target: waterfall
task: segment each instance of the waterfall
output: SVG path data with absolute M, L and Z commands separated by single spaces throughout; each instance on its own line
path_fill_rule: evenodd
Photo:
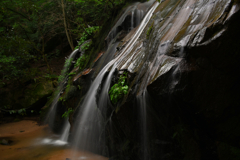
M 141 14 L 142 10 L 136 10 L 137 13 L 136 18 L 136 26 L 140 24 L 141 20 L 142 16 L 141 18 Z
M 156 2 L 149 10 L 143 18 L 143 13 L 143 10 L 138 10 L 136 6 L 140 3 L 133 4 L 135 5 L 129 7 L 122 16 L 109 34 L 108 48 L 104 55 L 102 59 L 97 66 L 95 71 L 97 76 L 92 83 L 89 89 L 82 102 L 78 105 L 77 116 L 74 118 L 76 119 L 73 125 L 73 129 L 71 137 L 72 145 L 75 149 L 80 148 L 80 149 L 90 151 L 104 155 L 108 155 L 108 151 L 105 142 L 105 136 L 106 116 L 107 106 L 111 106 L 108 94 L 113 75 L 117 69 L 120 69 L 121 63 L 124 62 L 128 55 L 132 50 L 141 34 L 151 18 L 153 13 L 158 5 L 160 3 Z M 115 54 L 117 50 L 116 49 L 119 43 L 116 36 L 119 32 L 118 28 L 118 24 L 122 23 L 125 19 L 129 12 L 131 15 L 131 30 L 137 25 L 139 24 L 138 28 L 133 32 L 135 32 L 130 40 L 126 43 L 122 49 Z M 65 65 L 63 69 L 62 76 L 65 76 L 63 81 L 60 84 L 56 93 L 49 112 L 47 118 L 48 123 L 51 127 L 55 125 L 55 119 L 58 106 L 58 101 L 62 91 L 64 91 L 65 87 L 68 77 L 66 74 L 68 71 L 70 66 Z M 62 132 L 59 140 L 58 140 L 53 143 L 59 144 L 66 144 L 68 138 L 70 127 L 69 121 L 63 121 L 64 125 L 62 129 Z M 67 61 L 71 61 L 75 56 L 78 50 L 74 50 L 68 58 Z M 145 138 L 143 146 L 147 143 Z M 148 151 L 144 151 L 144 155 L 146 155 Z M 150 6 L 153 1 L 151 3 L 145 2 Z M 51 139 L 50 144 L 54 142 Z M 139 21 L 144 18 L 143 19 L 142 22 Z M 98 74 L 98 69 L 100 71 Z M 142 134 L 145 136 L 146 134 Z
M 60 83 L 55 93 L 54 98 L 50 107 L 50 109 L 47 115 L 45 120 L 49 125 L 52 129 L 55 124 L 54 122 L 57 109 L 57 104 L 60 97 L 61 93 L 62 92 L 64 88 L 66 83 L 67 83 L 68 75 L 66 75 L 68 72 L 71 65 L 71 61 L 75 58 L 76 54 L 80 51 L 77 49 L 73 51 L 66 60 L 66 62 L 70 62 L 69 63 L 64 65 L 62 72 L 60 76 L 64 77 L 62 81 L 60 82 L 58 83 Z
M 68 84 L 71 88 L 70 92 L 65 92 L 66 98 L 66 107 L 73 108 L 74 112 L 70 115 L 71 129 L 67 120 L 60 135 L 57 142 L 64 142 L 73 148 L 74 155 L 66 159 L 89 159 L 84 156 L 80 156 L 74 151 L 89 151 L 105 156 L 109 155 L 110 159 L 136 159 L 140 160 L 186 158 L 197 159 L 193 157 L 207 158 L 208 153 L 215 154 L 219 150 L 214 141 L 207 142 L 211 136 L 201 131 L 207 131 L 200 121 L 202 116 L 208 127 L 208 114 L 215 115 L 210 111 L 198 111 L 215 103 L 216 109 L 212 108 L 217 114 L 217 104 L 226 101 L 221 99 L 225 91 L 232 91 L 227 87 L 223 88 L 223 92 L 215 97 L 214 93 L 221 84 L 216 84 L 218 76 L 228 82 L 228 78 L 223 76 L 217 69 L 226 67 L 223 63 L 225 56 L 223 56 L 215 62 L 215 56 L 220 52 L 224 55 L 225 49 L 230 43 L 223 42 L 228 34 L 234 35 L 234 31 L 226 30 L 231 23 L 236 24 L 236 17 L 229 19 L 229 23 L 224 23 L 235 9 L 229 11 L 232 4 L 228 0 L 204 3 L 203 1 L 196 3 L 192 0 L 182 1 L 171 0 L 165 1 L 158 7 L 158 2 L 147 5 L 140 3 L 135 3 L 125 9 L 112 28 L 105 40 L 107 46 L 106 50 L 100 52 L 89 70 L 91 70 L 91 74 L 84 74 L 85 71 L 79 73 Z M 110 87 L 118 82 L 118 78 L 123 72 L 128 72 L 126 80 L 129 90 L 116 104 L 111 103 L 109 96 Z M 58 101 L 65 84 L 61 83 L 55 98 L 52 104 L 50 118 L 59 117 L 59 109 L 62 105 Z M 216 100 L 210 100 L 207 91 L 210 90 Z M 187 153 L 189 148 L 193 150 L 195 154 Z M 93 51 L 98 44 L 94 44 L 94 48 L 89 48 Z M 54 120 L 50 119 L 51 123 L 54 124 Z M 203 148 L 210 145 L 209 149 Z M 219 5 L 224 6 L 219 9 Z M 66 76 L 64 81 L 68 81 Z M 212 65 L 213 61 L 216 66 Z
M 65 122 L 64 128 L 63 126 L 63 131 L 60 138 L 61 141 L 67 142 L 69 134 L 70 126 L 70 124 L 67 119 Z
M 132 11 L 131 18 L 131 31 L 134 27 L 134 11 Z
M 148 141 L 147 124 L 147 98 L 148 94 L 146 90 L 145 90 L 142 95 L 137 96 L 137 105 L 140 109 L 140 120 L 139 118 L 140 123 L 140 127 L 141 139 L 140 139 L 142 155 L 141 159 L 144 160 L 148 160 L 149 157 L 147 156 L 151 153 L 150 152 L 148 149 Z
M 93 82 L 82 103 L 78 108 L 80 108 L 78 112 L 77 120 L 74 125 L 75 130 L 73 136 L 73 146 L 76 148 L 80 148 L 84 150 L 88 150 L 96 153 L 105 154 L 107 153 L 105 145 L 104 140 L 105 135 L 104 130 L 106 118 L 106 107 L 109 102 L 108 93 L 112 76 L 116 68 L 119 66 L 126 56 L 131 50 L 149 21 L 152 15 L 159 3 L 157 1 L 153 6 L 146 15 L 132 38 L 127 44 L 120 52 L 116 58 L 112 60 L 102 69 Z M 100 92 L 100 97 L 98 101 L 96 97 L 100 84 L 102 88 Z M 103 79 L 106 74 L 108 74 L 107 79 L 103 80 Z M 115 52 L 110 53 L 114 54 Z

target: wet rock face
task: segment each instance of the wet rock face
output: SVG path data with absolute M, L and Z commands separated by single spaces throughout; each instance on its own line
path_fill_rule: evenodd
M 167 40 L 172 41 L 172 50 L 170 46 L 167 56 L 183 57 L 184 61 L 177 64 L 178 67 L 169 71 L 168 75 L 157 75 L 147 87 L 150 94 L 159 100 L 165 97 L 172 97 L 172 101 L 176 101 L 180 105 L 187 105 L 183 108 L 193 111 L 190 113 L 198 116 L 201 120 L 197 121 L 195 125 L 198 126 L 203 122 L 206 124 L 197 129 L 203 130 L 212 136 L 216 140 L 226 142 L 231 145 L 239 147 L 239 143 L 234 140 L 240 135 L 238 130 L 229 130 L 223 129 L 225 123 L 229 122 L 229 128 L 236 128 L 235 124 L 229 121 L 233 118 L 226 115 L 235 111 L 235 115 L 239 115 L 238 108 L 240 103 L 237 97 L 239 97 L 239 89 L 238 81 L 240 77 L 233 70 L 238 70 L 240 66 L 238 62 L 240 59 L 240 53 L 239 40 L 240 33 L 238 28 L 240 27 L 236 22 L 239 17 L 239 11 L 235 9 L 238 5 L 228 1 L 214 1 L 202 2 L 186 1 L 180 10 L 172 15 L 170 13 L 170 20 L 173 24 L 177 22 L 177 27 L 174 25 L 167 31 L 161 40 Z M 191 121 L 196 121 L 196 118 L 191 115 L 187 115 Z M 182 14 L 188 16 L 188 19 L 180 18 Z M 182 27 L 178 29 L 179 23 L 182 23 Z M 177 110 L 176 106 L 169 105 Z M 184 109 L 178 107 L 179 111 Z M 175 46 L 181 46 L 179 49 Z M 175 53 L 178 49 L 178 55 Z M 237 136 L 233 138 L 232 134 Z M 175 84 L 173 87 L 171 84 Z
M 155 103 L 147 108 L 147 119 L 149 128 L 150 148 L 154 151 L 151 158 L 156 160 L 159 156 L 165 159 L 171 159 L 174 157 L 178 159 L 188 158 L 189 159 L 222 159 L 220 153 L 224 152 L 221 146 L 226 143 L 230 148 L 235 147 L 240 148 L 240 131 L 238 125 L 240 122 L 240 99 L 240 87 L 239 83 L 240 77 L 238 73 L 240 66 L 239 62 L 240 58 L 240 24 L 237 22 L 240 17 L 239 4 L 230 0 L 208 1 L 186 0 L 182 1 L 174 0 L 166 0 L 159 5 L 144 32 L 136 42 L 131 52 L 127 55 L 125 60 L 117 68 L 124 69 L 137 74 L 138 79 L 132 82 L 131 86 L 138 86 L 137 94 L 141 94 L 141 90 L 146 88 Z M 134 100 L 129 99 L 129 101 L 122 105 L 120 110 L 116 115 L 116 121 L 126 137 L 130 139 L 136 146 L 138 142 L 133 138 L 137 135 L 132 133 L 131 129 L 135 124 L 132 119 L 124 117 L 130 112 L 134 118 L 134 110 L 129 103 L 133 103 Z M 174 150 L 186 151 L 187 152 L 171 152 Z M 192 150 L 192 154 L 185 150 Z M 122 41 L 126 41 L 128 36 Z M 162 144 L 166 142 L 166 146 Z
M 170 160 L 192 159 L 196 160 L 217 159 L 223 160 L 228 155 L 234 158 L 239 157 L 240 149 L 240 108 L 240 76 L 238 72 L 240 68 L 240 25 L 239 21 L 240 15 L 239 5 L 236 1 L 226 0 L 165 0 L 160 3 L 149 22 L 133 45 L 129 47 L 128 43 L 132 40 L 139 27 L 139 20 L 142 16 L 142 11 L 146 12 L 154 2 L 152 1 L 146 4 L 137 3 L 129 7 L 119 19 L 106 38 L 108 45 L 113 39 L 118 43 L 113 43 L 105 53 L 99 54 L 100 60 L 92 68 L 81 73 L 74 78 L 73 85 L 82 87 L 69 99 L 69 105 L 73 108 L 81 103 L 81 99 L 87 92 L 92 80 L 102 67 L 114 58 L 120 56 L 121 61 L 116 61 L 117 70 L 128 71 L 131 76 L 129 83 L 130 91 L 117 106 L 107 104 L 107 108 L 106 139 L 110 155 L 122 159 L 145 159 L 157 160 L 161 159 Z M 142 153 L 146 151 L 142 148 L 144 136 L 149 157 L 141 157 Z M 120 55 L 127 45 L 130 49 L 127 54 Z M 145 100 L 145 110 L 141 112 L 141 100 Z M 76 120 L 76 114 L 70 118 L 71 124 Z M 143 130 L 147 131 L 143 136 Z M 99 90 L 103 89 L 100 84 Z M 146 125 L 144 129 L 142 123 Z

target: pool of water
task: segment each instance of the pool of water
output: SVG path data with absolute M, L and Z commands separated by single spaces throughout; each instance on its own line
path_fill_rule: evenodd
M 55 135 L 49 130 L 48 126 L 40 126 L 34 121 L 28 121 L 24 120 L 24 121 L 9 123 L 0 125 L 0 141 L 5 140 L 10 143 L 7 145 L 0 145 L 0 159 L 3 160 L 107 160 L 108 158 L 98 155 L 93 154 L 88 152 L 80 151 L 75 151 L 71 148 L 67 142 L 59 140 L 59 136 Z M 78 155 L 74 158 L 72 156 L 74 151 L 74 155 Z

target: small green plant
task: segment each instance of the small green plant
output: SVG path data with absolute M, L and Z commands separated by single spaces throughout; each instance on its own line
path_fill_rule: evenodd
M 12 114 L 16 113 L 16 111 L 14 110 L 10 110 L 9 113 Z
M 70 76 L 77 74 L 76 73 L 76 72 L 72 72 L 67 75 Z
M 60 96 L 59 101 L 62 101 L 63 103 L 64 100 L 62 96 L 61 98 Z
M 88 36 L 92 36 L 92 34 L 97 32 L 100 28 L 99 26 L 91 26 L 93 27 L 89 27 L 84 29 L 86 31 L 84 32 L 83 32 L 81 37 L 78 42 L 78 46 L 75 47 L 75 49 L 78 49 L 80 45 L 81 45 L 90 37 Z M 91 45 L 90 43 L 88 47 Z
M 128 85 L 126 85 L 127 72 L 124 72 L 123 75 L 121 75 L 118 81 L 118 83 L 114 84 L 111 88 L 109 92 L 110 98 L 113 104 L 115 104 L 124 96 L 122 95 L 126 95 L 128 91 L 128 87 L 129 89 Z
M 61 101 L 63 105 L 64 105 L 64 104 L 66 101 L 67 100 L 63 97 L 60 97 L 58 101 Z
M 66 86 L 66 90 L 70 88 L 71 84 L 69 84 Z
M 90 42 L 88 42 L 84 44 L 81 46 L 81 50 L 85 50 L 84 51 L 86 50 L 91 46 L 92 42 L 91 40 Z
M 12 114 L 18 113 L 19 114 L 23 116 L 24 115 L 26 115 L 26 110 L 24 109 L 20 109 L 18 110 L 10 110 L 9 113 Z
M 62 118 L 68 118 L 70 114 L 74 111 L 72 108 L 68 108 L 68 109 L 62 116 Z
M 62 82 L 64 78 L 63 74 L 62 76 L 61 74 L 58 78 L 58 83 Z
M 82 56 L 78 58 L 74 66 L 75 68 L 78 67 L 79 67 L 80 70 L 84 68 L 89 58 L 89 56 L 87 55 L 82 55 Z

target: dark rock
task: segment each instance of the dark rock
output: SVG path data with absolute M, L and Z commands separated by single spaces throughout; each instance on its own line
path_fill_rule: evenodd
M 151 105 L 146 106 L 147 127 L 149 146 L 152 154 L 150 159 L 185 159 L 221 159 L 219 152 L 222 148 L 215 144 L 218 142 L 226 144 L 229 150 L 233 147 L 240 149 L 240 128 L 237 126 L 240 122 L 240 103 L 239 99 L 240 95 L 239 74 L 237 73 L 240 69 L 239 60 L 240 62 L 240 33 L 238 20 L 240 16 L 240 10 L 230 0 L 212 1 L 206 2 L 200 1 L 189 6 L 182 1 L 178 3 L 173 3 L 173 1 L 162 1 L 161 6 L 158 7 L 153 19 L 151 19 L 143 34 L 140 37 L 139 41 L 144 42 L 144 47 L 140 48 L 136 47 L 128 54 L 127 58 L 134 57 L 128 65 L 126 59 L 120 68 L 137 74 L 135 79 L 131 81 L 131 86 L 135 87 L 138 95 L 143 94 L 138 87 L 145 86 L 152 100 Z M 131 140 L 131 144 L 137 148 L 140 142 L 138 126 L 141 121 L 136 112 L 140 112 L 137 107 L 136 98 L 128 98 L 119 108 L 112 118 L 117 129 L 114 133 Z M 147 30 L 154 23 L 152 32 L 149 40 L 145 42 Z M 120 145 L 119 139 L 115 137 L 115 142 Z M 203 20 L 209 15 L 206 21 Z
M 3 139 L 0 141 L 0 144 L 5 145 L 9 145 L 9 140 Z
M 10 92 L 7 90 L 1 89 L 0 92 L 0 103 L 4 106 L 10 106 L 15 109 L 30 108 L 34 110 L 35 109 L 37 110 L 44 106 L 44 105 L 47 101 L 47 97 L 48 97 L 53 93 L 54 89 L 55 89 L 52 81 L 45 81 L 36 83 L 34 82 L 32 83 L 27 86 L 20 86 L 16 88 L 14 92 Z

